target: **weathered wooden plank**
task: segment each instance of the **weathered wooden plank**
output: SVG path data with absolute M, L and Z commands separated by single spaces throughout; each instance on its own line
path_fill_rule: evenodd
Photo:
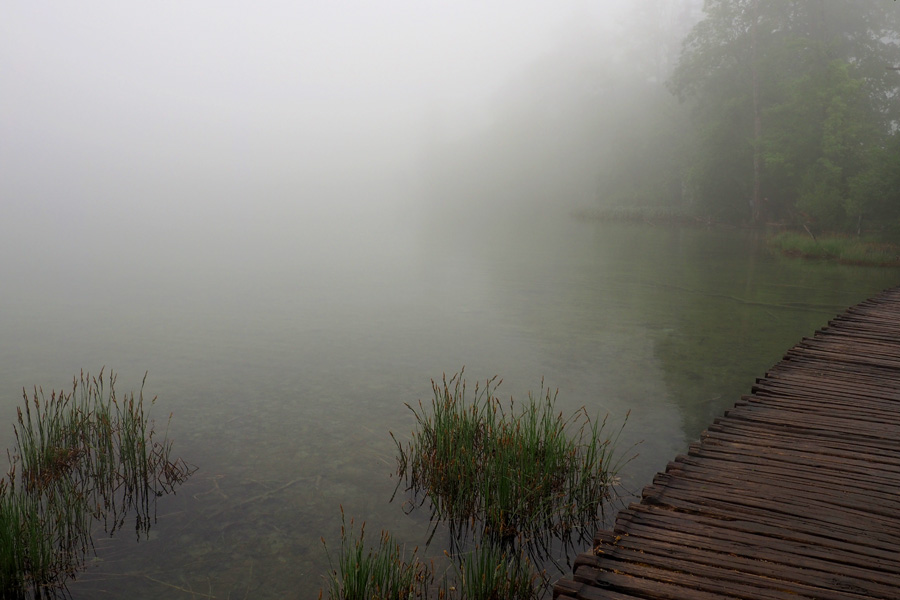
M 853 487 L 837 482 L 821 488 L 811 485 L 809 480 L 798 480 L 786 473 L 758 472 L 745 470 L 725 471 L 719 468 L 714 470 L 683 463 L 671 463 L 664 474 L 657 475 L 654 479 L 655 484 L 664 485 L 668 478 L 677 478 L 690 484 L 699 483 L 729 487 L 749 492 L 764 486 L 775 488 L 794 498 L 818 500 L 831 506 L 852 509 L 865 506 L 866 511 L 893 519 L 900 514 L 900 499 L 888 492 L 880 492 L 861 491 Z
M 652 530 L 661 529 L 681 533 L 688 530 L 694 535 L 708 536 L 727 540 L 758 536 L 767 538 L 772 546 L 777 547 L 787 544 L 820 548 L 834 557 L 851 557 L 875 568 L 881 568 L 894 572 L 899 568 L 900 547 L 873 546 L 868 538 L 852 527 L 841 530 L 827 529 L 798 522 L 792 529 L 786 529 L 779 523 L 759 518 L 744 518 L 735 514 L 703 514 L 670 510 L 664 507 L 642 504 L 635 504 L 619 513 L 615 534 L 631 535 L 642 527 Z
M 756 443 L 760 445 L 773 446 L 794 441 L 798 443 L 820 444 L 825 448 L 842 449 L 849 452 L 855 449 L 858 455 L 869 460 L 872 455 L 885 456 L 884 461 L 889 462 L 900 453 L 900 440 L 881 437 L 852 438 L 841 431 L 813 431 L 800 426 L 781 426 L 776 429 L 758 422 L 733 419 L 735 420 L 717 420 L 709 426 L 707 430 L 701 434 L 701 443 L 706 435 L 718 432 L 734 435 L 744 443 Z
M 833 318 L 827 327 L 797 344 L 753 386 L 752 391 L 710 426 L 686 454 L 678 457 L 643 490 L 641 502 L 619 513 L 612 531 L 597 531 L 594 552 L 578 556 L 571 583 L 557 584 L 557 598 L 601 600 L 664 599 L 677 600 L 817 598 L 825 600 L 891 599 L 900 597 L 900 355 L 900 289 L 894 287 Z
M 624 535 L 611 544 L 603 544 L 598 551 L 603 558 L 686 571 L 713 579 L 727 579 L 764 588 L 775 588 L 798 594 L 808 594 L 821 599 L 841 600 L 846 598 L 846 590 L 852 590 L 864 596 L 896 600 L 895 577 L 858 568 L 821 561 L 815 561 L 773 552 L 756 552 L 754 557 L 700 547 L 654 538 L 634 538 Z M 741 575 L 724 574 L 723 570 Z M 601 566 L 610 564 L 601 560 Z M 842 591 L 833 591 L 836 587 Z
M 740 451 L 747 451 L 749 447 L 758 447 L 763 453 L 767 449 L 783 455 L 787 451 L 793 450 L 797 453 L 807 455 L 812 454 L 833 457 L 835 461 L 846 466 L 846 460 L 855 460 L 867 465 L 879 463 L 878 468 L 887 471 L 894 471 L 898 464 L 898 452 L 895 440 L 883 437 L 870 437 L 859 439 L 853 444 L 846 441 L 850 436 L 834 434 L 815 436 L 804 432 L 800 426 L 782 427 L 775 432 L 760 427 L 760 422 L 741 422 L 733 420 L 726 422 L 717 422 L 710 426 L 702 435 L 701 442 L 712 448 L 736 448 Z M 891 446 L 880 451 L 878 447 L 879 442 Z M 815 450 L 818 438 L 821 450 Z M 756 438 L 746 439 L 755 434 Z
M 884 439 L 871 439 L 847 441 L 847 437 L 839 435 L 831 436 L 816 436 L 799 429 L 790 432 L 790 436 L 780 435 L 759 427 L 742 427 L 740 422 L 721 422 L 712 425 L 702 434 L 701 440 L 718 440 L 717 446 L 726 443 L 755 445 L 770 448 L 798 449 L 813 454 L 817 447 L 822 447 L 825 452 L 842 453 L 849 456 L 865 457 L 866 461 L 893 464 L 900 462 L 900 440 L 888 448 L 879 448 L 878 443 Z M 746 439 L 752 435 L 752 439 Z
M 671 569 L 651 555 L 643 556 L 643 562 L 635 561 L 617 560 L 610 554 L 605 555 L 593 577 L 594 581 L 601 580 L 614 590 L 632 592 L 639 588 L 651 598 L 664 598 L 668 600 L 687 600 L 732 598 L 746 600 L 792 600 L 817 598 L 813 589 L 806 593 L 801 593 L 802 586 L 781 582 L 776 586 L 769 582 L 731 570 L 705 566 L 670 558 Z M 852 595 L 844 598 L 858 600 L 864 597 Z M 624 552 L 618 548 L 616 554 L 620 557 Z
M 894 359 L 867 357 L 859 355 L 849 355 L 834 351 L 801 347 L 787 351 L 786 358 L 797 356 L 805 358 L 818 358 L 846 364 L 851 365 L 873 366 L 893 371 L 900 370 L 900 358 Z
M 637 549 L 646 544 L 665 543 L 680 546 L 690 546 L 716 553 L 739 556 L 755 560 L 795 565 L 801 568 L 812 568 L 820 571 L 846 573 L 858 577 L 868 577 L 886 584 L 896 585 L 896 578 L 900 572 L 900 564 L 892 557 L 885 559 L 848 552 L 849 545 L 817 538 L 803 542 L 780 537 L 773 544 L 773 536 L 768 534 L 751 533 L 727 526 L 730 522 L 714 523 L 710 524 L 695 520 L 632 519 L 626 536 L 607 535 L 595 542 L 595 546 L 606 544 L 634 544 Z M 673 524 L 679 528 L 677 532 L 673 531 Z M 836 560 L 836 556 L 840 556 L 842 560 Z
M 818 485 L 822 480 L 822 474 L 811 469 L 803 470 L 782 468 L 776 465 L 750 465 L 733 461 L 727 461 L 712 459 L 696 460 L 688 454 L 668 464 L 665 473 L 679 472 L 682 476 L 691 477 L 692 472 L 705 474 L 716 479 L 737 479 L 753 485 L 775 485 L 819 495 L 826 499 L 837 497 L 839 502 L 846 501 L 858 506 L 864 500 L 878 502 L 896 514 L 900 514 L 900 500 L 895 489 L 874 485 L 862 485 L 844 478 L 832 479 L 827 487 Z
M 900 539 L 900 522 L 862 510 L 845 509 L 841 510 L 818 500 L 798 498 L 774 487 L 758 487 L 753 494 L 746 493 L 721 485 L 696 485 L 676 477 L 669 477 L 664 484 L 646 486 L 643 495 L 644 500 L 653 503 L 664 503 L 674 499 L 693 502 L 697 508 L 707 506 L 726 507 L 735 512 L 750 512 L 763 511 L 781 517 L 787 525 L 798 519 L 813 519 L 818 523 L 835 526 L 864 519 L 866 523 L 879 530 L 870 534 L 877 539 Z
M 778 510 L 785 510 L 791 507 L 797 507 L 804 515 L 809 510 L 818 510 L 820 515 L 837 511 L 841 519 L 857 517 L 872 519 L 873 525 L 883 521 L 885 530 L 896 530 L 900 535 L 900 524 L 895 524 L 895 518 L 898 514 L 895 506 L 867 501 L 863 506 L 857 501 L 866 499 L 861 495 L 835 495 L 830 486 L 820 494 L 803 487 L 776 484 L 774 480 L 767 481 L 742 479 L 719 476 L 705 476 L 700 473 L 688 471 L 676 471 L 671 473 L 660 473 L 653 480 L 654 486 L 658 488 L 686 490 L 696 490 L 705 497 L 727 499 L 737 496 L 741 498 L 749 496 L 766 500 L 778 505 Z M 762 503 L 753 506 L 766 506 Z
M 828 399 L 833 404 L 839 404 L 838 400 L 858 399 L 890 413 L 898 413 L 896 404 L 900 399 L 900 392 L 893 386 L 879 378 L 871 377 L 850 377 L 844 372 L 832 373 L 817 369 L 802 373 L 795 372 L 796 376 L 789 378 L 776 373 L 755 383 L 750 390 L 753 395 L 758 395 L 760 390 L 768 391 L 774 397 L 786 392 L 802 397 Z
M 819 413 L 811 413 L 792 410 L 786 406 L 782 411 L 758 410 L 750 405 L 746 405 L 727 411 L 726 416 L 731 419 L 737 419 L 760 422 L 771 424 L 798 425 L 805 429 L 820 430 L 826 432 L 833 432 L 838 431 L 848 435 L 863 437 L 882 437 L 889 440 L 893 438 L 893 434 L 897 427 L 887 423 L 853 421 L 836 416 Z
M 877 481 L 886 486 L 900 488 L 900 475 L 892 470 L 881 469 L 881 464 L 875 464 L 864 457 L 856 458 L 834 455 L 834 453 L 826 452 L 816 455 L 817 461 L 812 463 L 812 453 L 774 448 L 763 445 L 754 445 L 748 441 L 744 444 L 719 444 L 714 440 L 709 440 L 701 446 L 692 447 L 691 454 L 698 457 L 726 458 L 731 456 L 735 460 L 744 460 L 761 464 L 780 463 L 787 465 L 814 465 L 828 471 L 845 472 L 847 477 L 859 476 L 873 482 Z M 748 454 L 752 451 L 753 455 Z

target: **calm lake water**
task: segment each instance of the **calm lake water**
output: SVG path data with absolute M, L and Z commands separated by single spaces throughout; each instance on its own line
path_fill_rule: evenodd
M 320 538 L 339 546 L 340 508 L 367 526 L 372 537 L 385 528 L 412 546 L 424 543 L 428 522 L 422 511 L 405 514 L 399 501 L 389 502 L 394 488 L 394 448 L 389 431 L 406 440 L 414 421 L 404 403 L 430 399 L 430 379 L 464 368 L 468 382 L 501 376 L 500 395 L 521 398 L 545 385 L 559 389 L 558 408 L 568 413 L 583 405 L 618 427 L 627 419 L 619 446 L 638 455 L 622 471 L 623 494 L 637 493 L 794 344 L 842 310 L 900 281 L 900 271 L 794 261 L 770 255 L 757 234 L 738 230 L 645 227 L 561 219 L 464 227 L 414 226 L 399 213 L 391 226 L 371 227 L 365 215 L 343 214 L 339 221 L 315 219 L 272 236 L 235 234 L 219 242 L 193 245 L 188 231 L 157 239 L 119 240 L 111 248 L 80 250 L 77 243 L 34 258 L 27 248 L 3 259 L 0 323 L 1 440 L 9 444 L 22 387 L 67 388 L 79 370 L 116 369 L 120 394 L 137 388 L 148 370 L 147 393 L 160 397 L 153 409 L 160 429 L 174 412 L 169 431 L 177 453 L 199 468 L 175 496 L 160 498 L 157 523 L 139 543 L 129 531 L 96 536 L 96 557 L 69 587 L 74 598 L 316 598 L 328 565 Z

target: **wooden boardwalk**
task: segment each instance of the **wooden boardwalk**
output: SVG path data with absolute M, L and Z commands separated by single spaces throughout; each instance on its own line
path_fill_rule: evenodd
M 900 291 L 897 287 L 851 309 L 790 350 L 725 417 L 716 420 L 686 454 L 675 459 L 643 491 L 642 500 L 619 513 L 613 530 L 596 533 L 593 551 L 577 556 L 572 577 L 556 583 L 553 596 L 559 600 L 718 599 L 900 599 Z

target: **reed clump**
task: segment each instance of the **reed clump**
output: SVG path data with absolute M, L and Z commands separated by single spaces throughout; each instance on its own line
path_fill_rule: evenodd
M 540 596 L 541 586 L 537 584 L 543 581 L 532 565 L 531 561 L 521 550 L 517 551 L 490 543 L 474 547 L 472 551 L 465 554 L 455 562 L 456 585 L 449 588 L 450 596 L 470 600 L 537 600 Z
M 404 550 L 389 533 L 382 531 L 378 546 L 367 548 L 365 544 L 365 522 L 361 526 L 357 534 L 352 518 L 347 524 L 342 506 L 341 546 L 336 563 L 328 553 L 324 538 L 322 540 L 331 568 L 327 578 L 327 593 L 330 600 L 408 600 L 428 598 L 434 578 L 432 566 L 419 560 L 414 549 L 409 559 Z
M 342 507 L 341 547 L 336 559 L 329 554 L 324 537 L 322 541 L 331 569 L 326 577 L 326 588 L 320 592 L 319 599 L 326 597 L 330 600 L 535 600 L 540 597 L 540 588 L 534 584 L 539 578 L 530 561 L 523 553 L 503 548 L 491 543 L 476 546 L 467 552 L 455 557 L 446 554 L 452 563 L 439 578 L 434 561 L 426 562 L 417 557 L 418 548 L 413 549 L 409 556 L 388 532 L 382 531 L 378 544 L 367 546 L 365 540 L 365 522 L 357 530 L 352 519 L 348 524 Z
M 420 401 L 417 408 L 410 406 L 418 425 L 407 445 L 396 440 L 399 479 L 419 502 L 430 501 L 435 521 L 447 521 L 455 531 L 474 529 L 479 538 L 506 546 L 517 540 L 546 540 L 548 535 L 566 539 L 575 530 L 595 526 L 602 515 L 603 503 L 612 498 L 613 486 L 622 461 L 613 457 L 617 433 L 611 437 L 605 434 L 606 420 L 591 419 L 584 407 L 567 419 L 555 409 L 556 394 L 543 388 L 538 396 L 529 395 L 526 404 L 502 403 L 494 394 L 500 382 L 491 378 L 482 387 L 476 383 L 474 399 L 468 400 L 462 371 L 448 380 L 445 375 L 440 383 L 432 381 L 433 397 L 428 408 Z
M 5 597 L 62 585 L 82 564 L 92 546 L 91 529 L 96 520 L 102 522 L 110 535 L 121 527 L 129 515 L 134 515 L 137 535 L 146 534 L 154 518 L 156 498 L 172 491 L 195 470 L 182 460 L 171 458 L 171 444 L 164 432 L 160 438 L 146 415 L 142 384 L 139 395 L 116 396 L 115 374 L 111 371 L 105 379 L 102 369 L 97 378 L 84 373 L 74 379 L 71 393 L 53 391 L 48 399 L 38 387 L 30 398 L 23 390 L 24 406 L 17 409 L 18 423 L 14 426 L 16 446 L 9 455 L 10 467 L 6 477 L 0 481 L 0 585 Z
M 415 507 L 430 503 L 432 528 L 425 546 L 429 545 L 441 523 L 448 523 L 452 552 L 445 552 L 448 562 L 439 576 L 434 561 L 421 561 L 414 550 L 409 558 L 389 534 L 383 532 L 379 544 L 368 549 L 364 542 L 364 524 L 357 535 L 342 513 L 341 548 L 336 562 L 328 555 L 331 570 L 326 578 L 328 600 L 424 600 L 538 600 L 550 586 L 550 578 L 539 565 L 549 559 L 554 541 L 571 544 L 573 531 L 591 536 L 602 518 L 603 504 L 612 498 L 618 471 L 626 463 L 613 452 L 621 429 L 612 436 L 606 434 L 606 420 L 591 419 L 584 406 L 567 419 L 555 409 L 556 393 L 542 387 L 539 395 L 529 395 L 527 403 L 501 402 L 494 393 L 501 382 L 495 377 L 475 386 L 474 398 L 468 399 L 462 370 L 448 380 L 445 374 L 440 383 L 432 381 L 433 395 L 430 406 L 408 406 L 415 415 L 417 426 L 406 445 L 391 434 L 397 447 L 398 491 L 404 483 Z

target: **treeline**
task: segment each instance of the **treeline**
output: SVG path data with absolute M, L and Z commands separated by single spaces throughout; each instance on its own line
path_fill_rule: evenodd
M 900 65 L 900 4 L 889 0 L 706 0 L 703 18 L 685 38 L 678 64 L 667 83 L 670 90 L 690 107 L 689 146 L 680 176 L 685 184 L 683 201 L 695 205 L 698 210 L 732 222 L 760 223 L 774 221 L 853 233 L 874 228 L 900 234 L 900 72 L 893 69 Z
M 497 98 L 487 126 L 474 135 L 449 141 L 430 140 L 422 165 L 428 194 L 463 215 L 502 204 L 505 212 L 514 207 L 607 208 L 678 214 L 744 225 L 776 223 L 817 231 L 874 232 L 900 239 L 900 70 L 900 1 L 882 0 L 642 0 L 617 19 L 582 19 L 562 36 L 558 49 L 515 78 Z

